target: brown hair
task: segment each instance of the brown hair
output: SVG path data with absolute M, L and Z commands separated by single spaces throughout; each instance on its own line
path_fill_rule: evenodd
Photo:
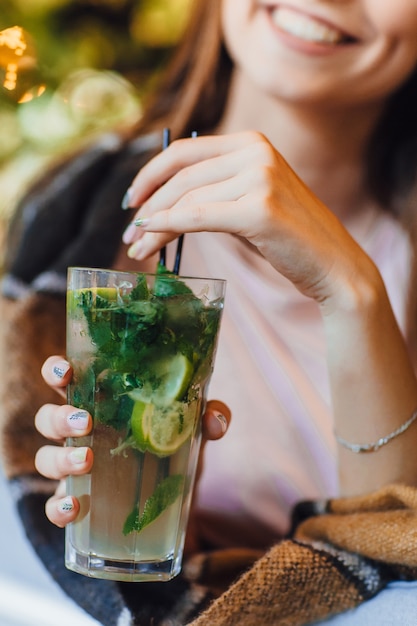
M 199 133 L 210 133 L 220 120 L 225 106 L 233 64 L 223 44 L 221 29 L 221 0 L 194 0 L 187 30 L 170 63 L 163 74 L 158 87 L 146 104 L 144 115 L 132 131 L 134 136 L 164 126 L 170 127 L 173 139 L 183 136 L 189 136 L 192 131 L 197 129 Z

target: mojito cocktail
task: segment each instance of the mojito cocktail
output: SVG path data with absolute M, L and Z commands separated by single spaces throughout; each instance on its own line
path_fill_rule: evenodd
M 185 534 L 201 437 L 201 418 L 213 365 L 224 298 L 225 283 L 221 279 L 179 278 L 163 269 L 154 275 L 79 268 L 70 268 L 68 276 L 67 312 L 67 355 L 75 373 L 68 391 L 68 403 L 92 413 L 94 425 L 91 436 L 67 440 L 70 446 L 91 446 L 94 453 L 94 464 L 91 474 L 68 478 L 68 492 L 80 500 L 80 514 L 66 529 L 66 564 L 68 568 L 92 577 L 134 581 L 168 580 L 180 572 Z

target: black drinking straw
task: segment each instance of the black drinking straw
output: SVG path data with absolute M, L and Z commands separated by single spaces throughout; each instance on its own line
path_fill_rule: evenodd
M 179 273 L 181 258 L 183 242 L 184 238 L 184 234 L 181 234 L 178 239 L 175 261 L 173 271 L 174 274 L 178 275 Z
M 173 273 L 177 275 L 179 274 L 180 265 L 184 238 L 184 234 L 181 234 L 178 239 L 175 260 L 174 264 Z M 169 146 L 170 142 L 170 128 L 164 128 L 163 130 L 162 149 L 165 150 Z M 166 266 L 166 245 L 160 249 L 159 264 L 164 267 Z M 192 130 L 191 137 L 193 138 L 197 137 L 197 132 Z
M 163 130 L 162 145 L 162 149 L 164 150 L 169 146 L 170 142 L 170 129 L 168 128 L 164 128 Z M 160 249 L 159 262 L 159 264 L 164 267 L 166 266 L 166 246 L 165 246 Z
M 183 244 L 184 238 L 184 234 L 181 234 L 178 239 L 178 241 L 175 260 L 173 271 L 174 274 L 178 275 L 179 273 L 181 258 Z M 192 131 L 191 135 L 192 139 L 197 137 L 197 131 Z

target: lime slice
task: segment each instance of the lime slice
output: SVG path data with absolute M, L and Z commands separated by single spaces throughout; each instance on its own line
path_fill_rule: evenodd
M 148 450 L 153 453 L 159 456 L 168 456 L 174 454 L 189 438 L 193 432 L 196 414 L 195 406 L 181 403 L 174 403 L 181 405 L 164 410 L 156 410 L 149 421 L 148 444 Z
M 118 289 L 114 287 L 101 287 L 97 288 L 89 288 L 88 290 L 103 298 L 107 300 L 113 301 L 117 300 L 118 294 Z
M 148 415 L 147 425 L 148 433 L 148 440 L 147 447 L 149 451 L 159 456 L 168 456 L 174 454 L 190 437 L 194 429 L 196 414 L 196 402 L 189 405 L 182 403 L 174 403 L 172 407 L 155 409 L 152 416 Z
M 154 403 L 158 405 L 168 405 L 174 400 L 178 400 L 182 398 L 186 392 L 191 382 L 193 374 L 193 367 L 190 361 L 182 354 L 178 353 L 171 357 L 166 357 L 162 359 L 151 362 L 148 369 L 150 375 L 151 381 L 145 381 L 142 387 L 133 389 L 128 395 L 134 400 L 149 403 Z
M 171 407 L 156 407 L 155 405 L 137 401 L 134 406 L 131 421 L 131 426 L 136 446 L 143 452 L 147 450 L 160 457 L 172 455 L 188 440 L 193 431 L 197 413 L 197 403 L 193 402 L 189 405 L 174 401 Z

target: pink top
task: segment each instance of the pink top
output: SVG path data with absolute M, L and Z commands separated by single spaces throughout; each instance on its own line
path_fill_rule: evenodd
M 242 241 L 230 235 L 215 233 L 196 233 L 185 237 L 181 270 L 182 275 L 210 276 L 227 279 L 226 300 L 214 373 L 209 391 L 209 398 L 221 399 L 230 406 L 233 416 L 231 427 L 224 439 L 207 445 L 205 471 L 200 483 L 198 506 L 202 511 L 215 512 L 264 528 L 279 536 L 288 530 L 289 512 L 293 504 L 300 499 L 337 495 L 336 448 L 333 432 L 322 320 L 316 303 L 302 295 L 289 281 L 277 273 L 264 258 Z M 410 261 L 410 250 L 407 238 L 397 222 L 388 215 L 370 212 L 355 231 L 356 239 L 374 260 L 382 273 L 399 325 L 404 329 L 404 301 Z

